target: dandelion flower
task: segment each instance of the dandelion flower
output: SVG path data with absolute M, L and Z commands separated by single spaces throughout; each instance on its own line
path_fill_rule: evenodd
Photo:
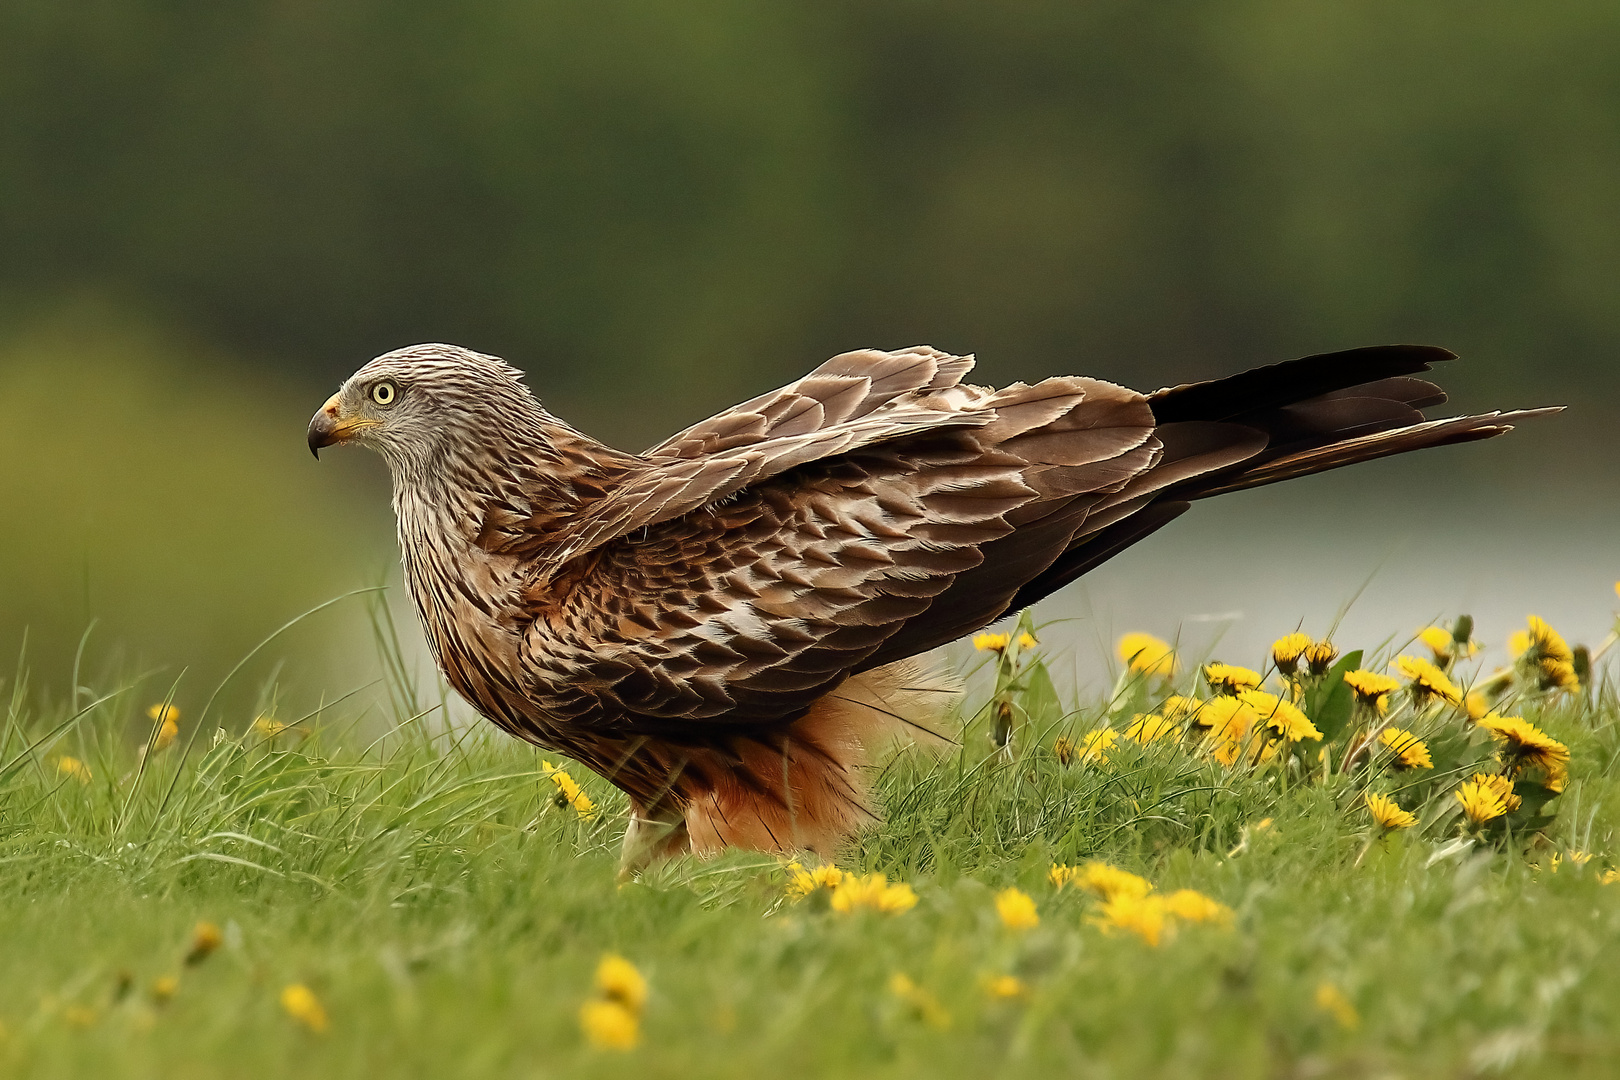
M 1295 633 L 1277 640 L 1273 645 L 1272 654 L 1273 660 L 1284 674 L 1293 675 L 1297 670 L 1299 661 L 1305 652 L 1313 643 L 1309 635 L 1302 633 Z
M 1381 794 L 1368 793 L 1365 797 L 1365 805 L 1377 824 L 1385 830 L 1414 827 L 1417 823 L 1417 818 L 1409 812 L 1404 810 L 1392 799 Z
M 1579 693 L 1581 689 L 1581 681 L 1573 663 L 1548 657 L 1540 660 L 1537 665 L 1539 673 L 1539 688 L 1544 691 L 1557 691 L 1574 694 Z
M 797 862 L 789 864 L 790 882 L 787 891 L 788 895 L 796 900 L 809 895 L 819 889 L 833 890 L 847 876 L 840 869 L 830 864 L 823 864 L 807 871 Z
M 1027 994 L 1027 988 L 1021 979 L 1011 975 L 1001 975 L 984 978 L 983 984 L 986 994 L 991 997 L 1004 1000 L 1021 998 Z
M 889 885 L 884 874 L 877 873 L 865 876 L 845 875 L 832 892 L 829 904 L 833 910 L 845 914 L 864 909 L 890 914 L 903 913 L 916 905 L 917 897 L 909 885 L 901 883 Z
M 1195 890 L 1181 889 L 1169 894 L 1162 899 L 1166 911 L 1177 918 L 1192 923 L 1230 924 L 1235 915 L 1230 908 Z
M 1430 626 L 1421 631 L 1418 635 L 1418 639 L 1432 651 L 1436 663 L 1441 663 L 1451 658 L 1454 641 L 1452 634 L 1449 630 L 1438 626 Z
M 1054 741 L 1053 752 L 1060 765 L 1068 766 L 1076 755 L 1076 747 L 1074 741 L 1066 736 L 1060 736 Z
M 1528 617 L 1528 629 L 1526 633 L 1528 641 L 1528 651 L 1538 660 L 1549 659 L 1568 663 L 1573 661 L 1575 655 L 1563 637 L 1544 620 L 1533 615 Z
M 1387 708 L 1389 695 L 1401 688 L 1400 681 L 1387 675 L 1364 670 L 1354 670 L 1343 675 L 1343 682 L 1350 687 L 1359 702 L 1372 708 L 1381 715 Z
M 1239 698 L 1223 695 L 1204 703 L 1194 715 L 1193 722 L 1196 726 L 1208 729 L 1209 737 L 1214 740 L 1240 740 L 1249 734 L 1257 719 L 1251 709 Z
M 1039 925 L 1039 918 L 1034 901 L 1029 895 L 1016 888 L 1008 888 L 998 893 L 994 899 L 997 912 L 1003 924 L 1010 929 L 1022 931 L 1033 929 Z
M 1469 821 L 1476 825 L 1480 825 L 1508 813 L 1507 808 L 1501 795 L 1493 786 L 1470 780 L 1461 785 L 1455 793 L 1455 797 L 1460 804 Z
M 154 1003 L 160 1005 L 166 1004 L 175 997 L 179 989 L 180 981 L 177 975 L 165 975 L 154 980 L 149 990 L 149 996 Z
M 572 807 L 580 819 L 587 820 L 595 819 L 597 807 L 574 778 L 564 770 L 559 768 L 549 761 L 543 760 L 541 764 L 542 774 L 552 782 L 556 789 L 554 800 L 559 807 Z
M 1360 1024 L 1359 1014 L 1347 997 L 1335 985 L 1324 981 L 1318 985 L 1315 994 L 1315 1004 L 1319 1010 L 1331 1016 L 1340 1027 L 1346 1030 L 1355 1030 Z
M 57 758 L 56 763 L 56 768 L 58 775 L 72 778 L 85 786 L 92 782 L 92 773 L 87 765 L 79 759 L 64 755 Z
M 312 991 L 304 984 L 296 983 L 286 986 L 282 991 L 280 997 L 281 1006 L 288 1015 L 312 1031 L 318 1033 L 323 1033 L 329 1029 L 329 1018 L 322 1004 Z
M 1011 635 L 1004 633 L 981 633 L 974 636 L 972 640 L 974 648 L 979 651 L 991 651 L 999 654 L 1005 652 L 1011 642 Z
M 1321 740 L 1323 735 L 1301 709 L 1291 703 L 1265 692 L 1256 690 L 1246 690 L 1239 693 L 1239 700 L 1264 722 L 1265 726 L 1286 741 Z
M 1409 681 L 1412 691 L 1420 700 L 1433 695 L 1452 705 L 1461 705 L 1463 701 L 1461 690 L 1451 681 L 1447 675 L 1431 662 L 1420 658 L 1401 656 L 1396 659 L 1397 670 Z
M 282 734 L 288 729 L 288 725 L 268 716 L 259 716 L 254 721 L 252 727 L 253 731 L 265 739 L 273 739 Z
M 1475 691 L 1468 694 L 1465 701 L 1465 707 L 1470 720 L 1477 723 L 1489 714 L 1489 700 L 1483 691 Z
M 598 965 L 595 975 L 595 989 L 604 999 L 615 1002 L 639 1014 L 645 1004 L 649 992 L 645 978 L 633 964 L 619 955 L 610 953 L 603 956 Z
M 183 962 L 188 966 L 193 966 L 205 960 L 220 947 L 224 939 L 220 928 L 212 922 L 202 921 L 194 928 L 192 940 Z
M 599 1049 L 625 1051 L 632 1050 L 638 1045 L 640 1036 L 638 1016 L 617 1001 L 594 999 L 583 1003 L 579 1012 L 580 1026 L 590 1046 Z
M 1212 691 L 1234 696 L 1244 689 L 1252 689 L 1260 685 L 1261 677 L 1259 673 L 1249 669 L 1217 662 L 1205 665 L 1204 672 L 1205 678 Z
M 147 716 L 159 727 L 152 746 L 154 751 L 162 751 L 172 744 L 179 732 L 178 721 L 181 713 L 174 705 L 158 703 L 147 709 Z
M 1560 771 L 1568 765 L 1569 751 L 1565 745 L 1553 739 L 1534 725 L 1518 717 L 1505 717 L 1490 715 L 1479 721 L 1479 725 L 1506 744 L 1505 751 L 1512 767 L 1539 766 L 1551 772 Z
M 1157 947 L 1172 928 L 1167 917 L 1167 911 L 1162 897 L 1119 894 L 1105 901 L 1098 913 L 1091 921 L 1106 931 L 1121 929 L 1135 934 L 1152 947 Z
M 1033 649 L 1038 646 L 1039 642 L 1032 634 L 1025 632 L 1019 634 L 1017 641 L 1020 649 L 1025 650 Z
M 1381 734 L 1380 741 L 1396 755 L 1394 763 L 1398 769 L 1430 769 L 1434 767 L 1430 752 L 1426 744 L 1409 731 L 1389 726 Z
M 1512 780 L 1504 775 L 1477 773 L 1472 778 L 1472 782 L 1496 793 L 1503 802 L 1506 812 L 1510 813 L 1518 809 L 1522 804 L 1522 798 L 1516 794 Z
M 1126 663 L 1131 671 L 1150 676 L 1172 677 L 1176 671 L 1176 660 L 1174 651 L 1168 643 L 1152 635 L 1143 633 L 1128 633 L 1121 638 L 1118 645 L 1118 654 L 1122 662 Z
M 1331 642 L 1323 641 L 1314 643 L 1305 650 L 1304 658 L 1312 674 L 1320 676 L 1326 674 L 1340 655 L 1337 649 Z
M 1082 737 L 1080 759 L 1082 763 L 1107 764 L 1108 754 L 1117 741 L 1117 734 L 1109 728 L 1102 728 L 1090 732 Z
M 1125 737 L 1142 745 L 1147 745 L 1176 733 L 1179 729 L 1179 725 L 1157 714 L 1137 714 L 1124 731 Z
M 1569 851 L 1567 856 L 1568 860 L 1574 865 L 1578 867 L 1583 867 L 1594 858 L 1592 853 L 1579 850 Z
M 1146 896 L 1154 887 L 1146 879 L 1102 862 L 1091 862 L 1077 868 L 1067 867 L 1053 867 L 1053 881 L 1061 885 L 1067 884 L 1095 894 L 1105 899 L 1112 899 L 1119 896 Z M 1056 882 L 1061 875 L 1063 881 Z

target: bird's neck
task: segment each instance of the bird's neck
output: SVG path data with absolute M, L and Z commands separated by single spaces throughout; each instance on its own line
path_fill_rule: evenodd
M 446 450 L 419 461 L 393 462 L 394 500 L 406 580 L 440 663 L 478 641 L 486 653 L 511 641 L 522 615 L 517 595 L 530 568 L 521 548 L 559 531 L 631 471 L 638 459 L 597 442 L 534 406 L 534 413 L 463 438 L 445 440 Z

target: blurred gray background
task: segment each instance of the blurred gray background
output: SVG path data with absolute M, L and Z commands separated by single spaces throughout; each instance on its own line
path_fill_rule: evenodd
M 82 631 L 95 618 L 85 670 L 187 670 L 183 702 L 290 615 L 341 592 L 389 579 L 395 559 L 381 463 L 354 452 L 312 462 L 302 444 L 306 419 L 341 379 L 371 355 L 414 341 L 449 340 L 512 359 L 557 414 L 631 449 L 854 347 L 926 343 L 979 356 L 982 382 L 1081 372 L 1148 388 L 1317 351 L 1398 340 L 1443 344 L 1465 355 L 1442 374 L 1460 410 L 1568 402 L 1570 414 L 1489 445 L 1450 449 L 1209 503 L 1042 608 L 1082 682 L 1103 677 L 1105 647 L 1120 630 L 1147 629 L 1243 660 L 1296 624 L 1320 634 L 1365 582 L 1340 636 L 1367 644 L 1467 609 L 1495 645 L 1532 610 L 1581 639 L 1601 637 L 1616 605 L 1614 408 L 1620 399 L 1620 6 L 1582 0 L 1549 7 L 1484 0 L 1324 5 L 1237 0 L 972 3 L 965 0 L 603 0 L 593 2 L 10 0 L 0 10 L 0 647 L 16 655 L 26 630 L 36 683 L 64 687 Z M 314 620 L 265 654 L 295 696 L 337 692 L 374 675 L 362 619 L 354 603 Z

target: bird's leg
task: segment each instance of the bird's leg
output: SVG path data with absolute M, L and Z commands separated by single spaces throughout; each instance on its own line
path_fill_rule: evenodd
M 690 851 L 690 841 L 683 814 L 677 809 L 668 805 L 649 810 L 632 801 L 630 821 L 624 837 L 618 874 L 620 881 L 629 881 L 656 862 Z

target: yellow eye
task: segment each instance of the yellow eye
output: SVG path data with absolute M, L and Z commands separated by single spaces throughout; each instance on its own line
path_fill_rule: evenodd
M 384 406 L 390 405 L 396 400 L 398 393 L 395 384 L 389 381 L 382 381 L 373 385 L 370 391 L 370 397 L 377 405 Z

